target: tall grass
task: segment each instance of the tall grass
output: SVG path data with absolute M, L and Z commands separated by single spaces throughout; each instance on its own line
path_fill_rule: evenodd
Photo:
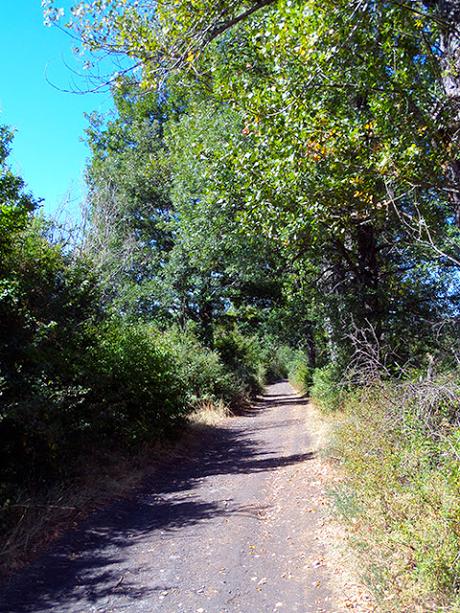
M 344 411 L 339 415 L 333 454 L 342 458 L 346 479 L 335 495 L 338 508 L 352 530 L 354 544 L 367 581 L 378 598 L 382 611 L 460 612 L 460 388 L 456 373 L 431 381 L 415 381 L 378 383 L 347 395 L 343 403 Z

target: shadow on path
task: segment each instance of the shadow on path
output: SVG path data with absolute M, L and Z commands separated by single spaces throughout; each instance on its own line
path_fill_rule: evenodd
M 94 513 L 76 529 L 64 535 L 51 549 L 0 589 L 0 613 L 28 613 L 51 610 L 58 611 L 88 611 L 88 602 L 96 603 L 94 610 L 109 610 L 103 608 L 104 599 L 122 595 L 128 602 L 146 597 L 152 592 L 169 589 L 173 586 L 140 587 L 135 575 L 142 572 L 142 559 L 130 560 L 134 547 L 144 546 L 156 531 L 173 534 L 186 526 L 197 525 L 217 517 L 236 514 L 249 515 L 257 520 L 260 509 L 237 504 L 229 500 L 213 499 L 212 493 L 204 491 L 211 500 L 200 499 L 197 490 L 204 479 L 211 476 L 224 475 L 262 473 L 305 461 L 312 457 L 311 453 L 284 456 L 273 448 L 268 450 L 262 446 L 260 432 L 274 428 L 291 427 L 296 420 L 287 416 L 284 422 L 264 420 L 259 427 L 256 422 L 236 418 L 234 424 L 230 419 L 223 427 L 205 427 L 200 434 L 200 448 L 190 459 L 169 459 L 158 467 L 155 474 L 147 479 L 141 490 L 132 499 L 118 501 L 101 511 Z M 293 396 L 268 396 L 258 399 L 247 415 L 256 415 L 272 406 L 305 404 L 306 400 Z M 152 548 L 160 541 L 152 539 Z

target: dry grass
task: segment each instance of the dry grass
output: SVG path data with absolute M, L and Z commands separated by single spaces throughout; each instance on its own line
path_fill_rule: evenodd
M 106 505 L 112 501 L 126 496 L 140 486 L 146 475 L 152 472 L 160 455 L 164 456 L 167 447 L 158 444 L 130 456 L 112 452 L 86 458 L 77 469 L 74 479 L 70 482 L 62 483 L 35 494 L 19 493 L 7 511 L 8 515 L 6 519 L 11 527 L 0 547 L 0 575 L 7 575 L 17 570 L 42 551 L 64 531 L 75 526 L 91 512 Z
M 343 465 L 338 469 L 342 477 L 334 491 L 335 504 L 353 550 L 356 563 L 378 602 L 378 610 L 387 613 L 435 613 L 459 611 L 458 578 L 459 500 L 458 485 L 458 431 L 445 416 L 454 413 L 450 402 L 441 402 L 438 411 L 426 411 L 425 406 L 430 400 L 426 394 L 405 396 L 406 384 L 392 385 L 386 384 L 349 397 L 344 413 L 334 415 L 335 432 L 331 431 L 331 446 Z
M 199 406 L 189 417 L 189 422 L 192 426 L 198 426 L 202 425 L 209 426 L 213 426 L 217 425 L 233 414 L 230 409 L 223 401 L 214 402 L 208 401 L 203 401 Z
M 324 546 L 326 566 L 333 570 L 329 579 L 331 591 L 336 595 L 338 609 L 337 613 L 352 611 L 360 613 L 374 613 L 379 610 L 370 592 L 362 580 L 359 573 L 360 566 L 357 562 L 356 553 L 350 544 L 351 533 L 349 527 L 339 521 L 330 492 L 341 484 L 345 477 L 338 461 L 331 450 L 331 443 L 337 420 L 337 415 L 323 415 L 313 404 L 309 404 L 306 427 L 313 437 L 316 456 L 312 466 L 315 479 L 321 483 L 322 494 L 319 503 L 326 510 L 320 538 Z

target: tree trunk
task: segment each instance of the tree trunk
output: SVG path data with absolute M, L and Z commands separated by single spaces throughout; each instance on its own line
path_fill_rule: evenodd
M 380 339 L 382 334 L 382 317 L 383 313 L 380 292 L 380 268 L 378 258 L 378 249 L 377 242 L 373 226 L 370 224 L 364 224 L 357 227 L 356 232 L 357 256 L 358 256 L 357 267 L 357 280 L 363 303 L 364 311 L 364 318 L 372 324 L 377 338 Z
M 306 350 L 309 364 L 310 368 L 315 369 L 316 367 L 317 354 L 316 349 L 316 345 L 314 335 L 314 327 L 313 323 L 309 322 L 306 327 L 305 334 L 306 346 Z
M 199 310 L 199 317 L 202 334 L 203 341 L 207 347 L 212 349 L 214 344 L 213 321 L 213 306 L 211 301 L 205 299 L 200 303 Z

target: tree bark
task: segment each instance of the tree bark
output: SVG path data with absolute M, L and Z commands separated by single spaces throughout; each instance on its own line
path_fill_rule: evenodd
M 378 258 L 378 249 L 376 237 L 374 229 L 371 224 L 364 224 L 357 227 L 356 232 L 356 240 L 358 261 L 357 262 L 357 280 L 363 301 L 364 313 L 365 319 L 372 323 L 377 338 L 380 339 L 382 335 L 382 315 L 383 315 L 380 292 L 380 268 Z

